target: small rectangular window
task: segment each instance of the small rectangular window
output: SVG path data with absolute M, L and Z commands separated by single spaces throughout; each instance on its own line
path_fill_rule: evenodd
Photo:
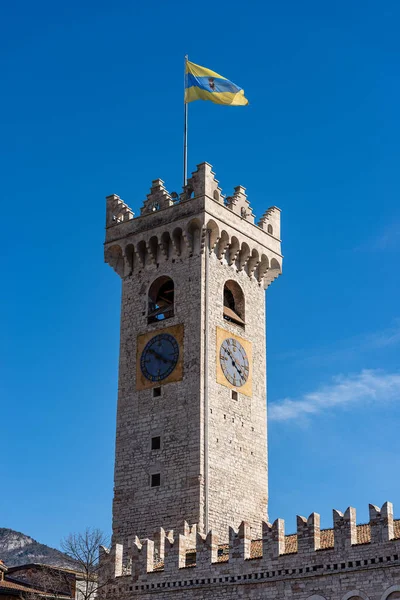
M 151 438 L 151 449 L 154 450 L 159 450 L 161 447 L 161 438 L 160 436 L 156 436 Z
M 153 398 L 160 397 L 161 397 L 161 387 L 157 387 L 153 388 Z
M 160 473 L 156 473 L 158 474 L 152 474 L 151 477 L 151 487 L 156 487 L 160 486 L 161 482 L 161 477 Z
M 233 400 L 238 400 L 238 392 L 234 390 L 231 391 L 231 396 Z

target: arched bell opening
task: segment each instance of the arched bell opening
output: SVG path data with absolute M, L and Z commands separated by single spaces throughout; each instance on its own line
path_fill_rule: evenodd
M 174 282 L 169 276 L 162 276 L 153 281 L 149 289 L 148 298 L 148 314 L 147 312 L 148 323 L 152 323 L 164 320 L 174 316 Z
M 243 290 L 236 281 L 229 280 L 225 282 L 223 294 L 223 318 L 244 328 L 245 324 L 245 300 Z

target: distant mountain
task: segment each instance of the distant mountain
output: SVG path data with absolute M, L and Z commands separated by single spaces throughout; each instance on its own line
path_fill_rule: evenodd
M 44 544 L 39 543 L 32 538 L 26 535 L 11 529 L 4 528 L 0 528 L 0 559 L 4 562 L 7 567 L 17 566 L 22 564 L 35 563 L 47 564 L 67 568 L 74 568 L 74 562 L 59 550 L 50 547 Z

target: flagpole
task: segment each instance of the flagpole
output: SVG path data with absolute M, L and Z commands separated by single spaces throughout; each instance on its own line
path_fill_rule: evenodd
M 188 104 L 185 100 L 186 81 L 187 77 L 186 71 L 188 58 L 186 54 L 184 62 L 184 137 L 183 160 L 183 186 L 186 186 L 187 182 L 187 147 L 188 125 Z

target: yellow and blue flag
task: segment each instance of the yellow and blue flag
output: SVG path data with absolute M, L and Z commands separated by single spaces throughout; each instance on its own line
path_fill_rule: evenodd
M 203 67 L 186 60 L 185 89 L 185 103 L 197 100 L 208 100 L 218 104 L 237 106 L 247 105 L 248 101 L 244 95 L 244 90 L 212 70 Z

